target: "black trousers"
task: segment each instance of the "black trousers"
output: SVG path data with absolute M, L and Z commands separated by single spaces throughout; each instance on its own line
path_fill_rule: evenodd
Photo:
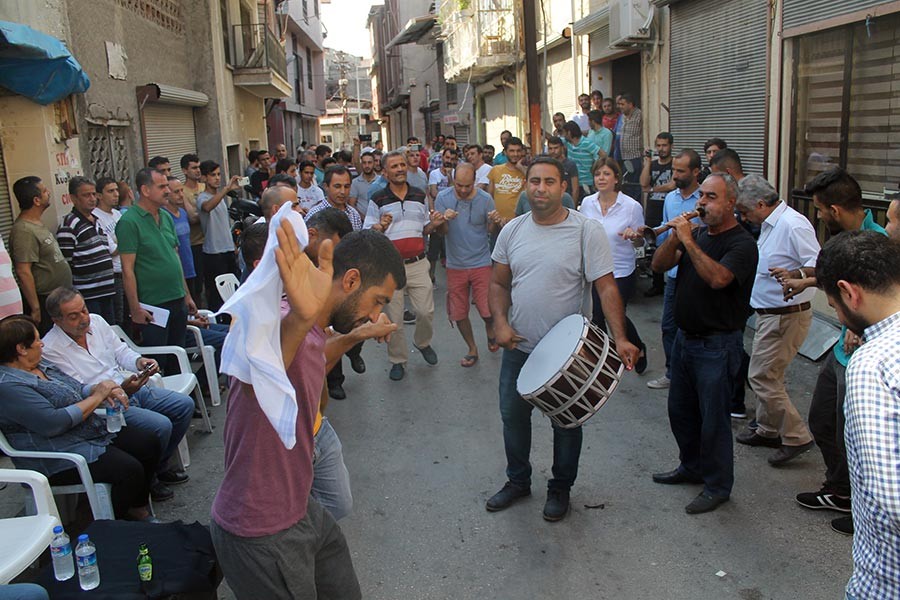
M 224 303 L 216 287 L 215 278 L 220 275 L 230 273 L 239 276 L 236 266 L 235 256 L 234 252 L 224 252 L 226 253 L 211 254 L 203 253 L 203 278 L 206 292 L 207 308 L 214 312 L 218 311 Z
M 95 483 L 108 483 L 112 485 L 112 503 L 116 518 L 124 518 L 130 508 L 147 506 L 151 482 L 161 455 L 159 440 L 152 432 L 131 427 L 124 427 L 98 459 L 88 465 L 90 472 Z M 50 485 L 71 485 L 81 483 L 77 470 L 73 468 L 53 475 L 49 479 Z
M 342 385 L 345 380 L 342 369 L 343 356 L 341 358 L 327 375 L 326 379 L 328 387 L 330 388 L 336 385 Z M 359 343 L 346 352 L 346 356 L 353 358 L 360 356 L 364 341 Z

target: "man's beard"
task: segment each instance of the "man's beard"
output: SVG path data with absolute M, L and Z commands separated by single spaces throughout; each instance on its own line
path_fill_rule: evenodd
M 674 178 L 674 180 L 676 187 L 681 190 L 687 189 L 691 186 L 692 182 L 691 180 L 679 178 Z
M 331 318 L 331 325 L 334 330 L 342 334 L 348 334 L 356 327 L 359 321 L 356 317 L 362 290 L 360 289 L 348 296 L 334 311 Z
M 833 300 L 840 306 L 843 317 L 844 323 L 848 329 L 860 337 L 863 336 L 865 329 L 870 326 L 861 316 L 851 311 L 842 298 L 839 294 Z

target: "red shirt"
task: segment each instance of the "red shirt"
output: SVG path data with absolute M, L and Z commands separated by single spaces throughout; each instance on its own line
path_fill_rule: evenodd
M 604 114 L 602 118 L 602 126 L 614 132 L 615 132 L 617 122 L 620 115 L 617 111 L 611 115 Z
M 296 426 L 297 443 L 290 451 L 286 448 L 262 411 L 250 386 L 232 378 L 228 399 L 224 435 L 225 473 L 211 508 L 211 515 L 218 525 L 235 536 L 258 537 L 273 534 L 291 527 L 306 516 L 309 495 L 313 479 L 314 426 L 325 375 L 325 332 L 316 325 L 306 336 L 287 372 L 288 377 L 297 392 L 298 415 Z

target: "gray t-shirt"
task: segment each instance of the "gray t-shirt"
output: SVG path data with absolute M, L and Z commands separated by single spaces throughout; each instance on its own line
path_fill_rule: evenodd
M 493 261 L 508 265 L 512 271 L 511 306 L 508 319 L 513 329 L 527 340 L 517 345 L 520 350 L 530 353 L 547 332 L 563 318 L 576 313 L 590 315 L 590 283 L 613 271 L 614 265 L 607 235 L 599 222 L 588 218 L 570 208 L 567 218 L 560 223 L 548 226 L 536 224 L 530 213 L 513 219 L 501 231 L 492 255 Z
M 235 247 L 231 229 L 232 224 L 229 217 L 226 203 L 228 198 L 222 200 L 210 213 L 202 210 L 203 204 L 214 197 L 214 193 L 203 191 L 197 197 L 197 208 L 199 212 L 201 227 L 205 236 L 201 252 L 208 254 L 217 254 L 229 252 L 234 252 Z
M 352 180 L 349 196 L 356 199 L 356 208 L 360 215 L 364 217 L 368 207 L 369 201 L 369 197 L 368 195 L 369 189 L 376 178 L 371 181 L 366 181 L 364 177 L 361 175 Z
M 483 190 L 477 189 L 473 200 L 462 200 L 458 198 L 454 188 L 448 188 L 439 192 L 435 200 L 435 211 L 442 212 L 453 208 L 458 214 L 456 218 L 448 222 L 448 232 L 445 238 L 448 269 L 472 269 L 491 265 L 488 229 L 488 213 L 495 209 L 493 198 Z
M 408 185 L 412 186 L 424 191 L 427 190 L 428 184 L 427 176 L 421 168 L 419 168 L 416 173 L 407 172 L 407 181 Z

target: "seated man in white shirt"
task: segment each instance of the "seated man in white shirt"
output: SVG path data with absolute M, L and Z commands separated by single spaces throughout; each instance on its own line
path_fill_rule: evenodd
M 156 479 L 151 486 L 151 497 L 155 502 L 171 498 L 173 494 L 167 485 L 181 484 L 188 480 L 188 474 L 169 467 L 168 462 L 189 428 L 194 408 L 194 401 L 188 396 L 162 388 L 146 386 L 148 378 L 160 370 L 157 362 L 133 351 L 120 339 L 101 316 L 89 313 L 81 293 L 71 288 L 59 287 L 47 297 L 47 310 L 55 325 L 44 337 L 44 357 L 68 375 L 85 384 L 92 384 L 108 379 L 118 383 L 129 396 L 129 405 L 140 410 L 125 410 L 125 424 L 153 431 L 160 440 L 161 456 Z

